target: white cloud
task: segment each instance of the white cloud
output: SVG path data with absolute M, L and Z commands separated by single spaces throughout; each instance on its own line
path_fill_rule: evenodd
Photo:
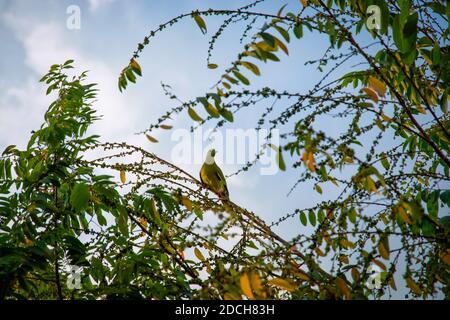
M 111 3 L 115 1 L 116 0 L 88 0 L 89 4 L 89 9 L 94 12 L 95 11 L 96 11 L 101 7 Z
M 101 60 L 93 59 L 76 47 L 76 42 L 71 41 L 70 31 L 64 28 L 64 25 L 53 22 L 32 21 L 23 16 L 19 17 L 10 12 L 2 16 L 4 22 L 13 32 L 18 41 L 22 44 L 25 52 L 25 63 L 32 71 L 25 86 L 6 88 L 4 96 L 2 100 L 1 119 L 7 119 L 2 114 L 7 113 L 9 119 L 21 119 L 20 124 L 11 122 L 5 124 L 0 127 L 0 134 L 15 139 L 23 136 L 31 128 L 36 127 L 36 117 L 39 124 L 42 120 L 42 116 L 49 101 L 40 98 L 45 96 L 45 90 L 37 80 L 48 71 L 49 66 L 55 63 L 61 63 L 68 59 L 74 59 L 77 73 L 86 70 L 90 70 L 87 81 L 98 83 L 98 100 L 95 104 L 96 109 L 105 117 L 93 126 L 93 131 L 100 134 L 107 140 L 113 140 L 128 141 L 132 143 L 136 141 L 132 128 L 136 128 L 137 114 L 137 109 L 127 108 L 124 96 L 117 89 L 117 77 L 116 70 L 113 70 Z M 7 108 L 8 104 L 18 106 L 14 108 Z M 16 100 L 14 104 L 9 103 L 11 99 Z M 29 114 L 36 116 L 30 119 Z M 124 137 L 123 132 L 130 134 Z M 11 143 L 11 141 L 1 141 L 5 143 Z M 19 131 L 23 128 L 27 129 L 23 131 Z

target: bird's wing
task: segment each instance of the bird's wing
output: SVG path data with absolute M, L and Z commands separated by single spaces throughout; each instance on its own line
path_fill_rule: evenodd
M 201 183 L 204 184 L 205 184 L 205 180 L 204 182 L 202 175 L 204 174 L 202 174 L 204 170 L 204 169 L 203 165 L 202 167 L 199 174 Z
M 223 173 L 219 166 L 218 167 L 216 163 L 214 169 L 216 175 L 219 180 L 223 185 L 223 186 L 227 193 L 228 195 L 228 190 L 226 181 Z

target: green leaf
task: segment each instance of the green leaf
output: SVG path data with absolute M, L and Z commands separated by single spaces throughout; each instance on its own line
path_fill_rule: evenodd
M 87 184 L 83 183 L 76 183 L 73 188 L 70 199 L 71 204 L 73 208 L 77 211 L 81 211 L 85 210 L 88 206 L 88 203 L 90 195 L 89 191 L 89 187 Z
M 274 48 L 276 43 L 275 40 L 275 39 L 272 35 L 268 33 L 263 32 L 259 34 L 264 41 L 271 47 Z
M 227 121 L 232 122 L 234 121 L 233 113 L 227 109 L 225 108 L 221 108 L 220 110 L 219 108 L 219 113 L 221 114 L 223 118 L 225 118 Z
M 357 217 L 357 213 L 356 209 L 352 207 L 349 211 L 348 213 L 348 217 L 351 223 L 352 222 L 354 224 L 356 223 Z
M 194 207 L 194 212 L 197 217 L 201 220 L 203 220 L 203 213 L 200 207 Z
M 303 26 L 299 23 L 294 26 L 294 34 L 298 40 L 299 39 L 303 36 Z
M 270 144 L 270 146 L 273 150 L 277 152 L 277 156 L 276 160 L 280 170 L 284 171 L 286 170 L 286 166 L 282 155 L 282 151 L 281 147 L 277 147 L 276 145 L 272 144 Z
M 277 62 L 281 60 L 274 54 L 270 52 L 264 52 L 265 58 L 270 60 L 273 61 Z
M 308 215 L 309 220 L 312 226 L 315 226 L 316 224 L 316 216 L 314 211 L 313 210 L 309 210 Z
M 435 225 L 433 224 L 428 220 L 423 220 L 421 227 L 423 235 L 426 237 L 434 237 L 436 232 Z
M 238 81 L 227 74 L 223 75 L 223 78 L 227 79 L 227 80 L 233 84 L 237 84 L 238 82 Z
M 16 145 L 10 145 L 6 147 L 2 153 L 2 157 L 3 156 L 10 154 L 16 154 L 17 156 L 17 152 Z
M 103 215 L 101 211 L 102 210 L 98 210 L 96 213 L 97 219 L 99 223 L 101 226 L 105 226 L 107 225 L 107 221 L 105 217 Z
M 430 216 L 435 219 L 436 221 L 438 217 L 439 205 L 439 198 L 440 190 L 436 190 L 434 191 L 428 195 L 427 204 L 427 209 Z
M 325 215 L 323 209 L 320 209 L 318 212 L 318 218 L 317 216 L 319 223 L 322 223 L 325 219 Z
M 249 80 L 238 71 L 234 70 L 233 73 L 244 85 L 248 85 L 250 84 Z
M 202 17 L 198 14 L 194 13 L 192 16 L 199 27 L 202 33 L 205 34 L 206 34 L 207 30 L 206 24 Z
M 219 66 L 217 64 L 211 63 L 206 66 L 210 69 L 215 69 Z
M 126 73 L 125 73 L 127 78 L 130 82 L 135 83 L 136 81 L 136 77 L 133 72 L 132 69 L 127 69 Z
M 119 210 L 119 215 L 117 219 L 119 230 L 125 237 L 128 237 L 129 232 L 128 231 L 128 215 L 126 210 L 124 207 L 120 207 Z
M 288 32 L 283 28 L 279 26 L 274 26 L 274 27 L 289 44 L 290 40 L 290 37 Z
M 380 156 L 381 163 L 383 167 L 387 170 L 391 167 L 390 166 L 389 162 L 387 158 L 387 155 L 385 153 L 381 153 Z
M 315 190 L 320 194 L 324 193 L 323 192 L 322 189 L 319 184 L 316 184 L 315 186 Z
M 450 207 L 450 190 L 447 190 L 443 192 L 440 195 L 440 197 L 441 201 L 449 207 Z
M 403 27 L 400 22 L 400 15 L 396 15 L 394 19 L 392 28 L 393 30 L 393 39 L 395 44 L 399 50 L 403 52 L 403 47 L 404 49 L 403 42 Z
M 306 215 L 303 211 L 300 213 L 300 217 L 299 215 L 301 223 L 305 226 L 307 225 L 307 220 Z

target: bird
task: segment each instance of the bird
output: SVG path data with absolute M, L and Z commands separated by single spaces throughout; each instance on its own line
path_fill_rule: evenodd
M 201 168 L 200 173 L 200 179 L 203 185 L 204 185 L 219 196 L 223 200 L 229 200 L 229 193 L 226 182 L 224 174 L 220 168 L 215 162 L 214 158 L 216 153 L 216 149 L 210 149 L 207 153 L 205 160 Z

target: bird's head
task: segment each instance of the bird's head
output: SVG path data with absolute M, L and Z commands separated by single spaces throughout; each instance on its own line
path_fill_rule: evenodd
M 211 164 L 214 163 L 214 158 L 216 154 L 216 150 L 215 149 L 212 149 L 208 150 L 205 161 L 207 164 Z

